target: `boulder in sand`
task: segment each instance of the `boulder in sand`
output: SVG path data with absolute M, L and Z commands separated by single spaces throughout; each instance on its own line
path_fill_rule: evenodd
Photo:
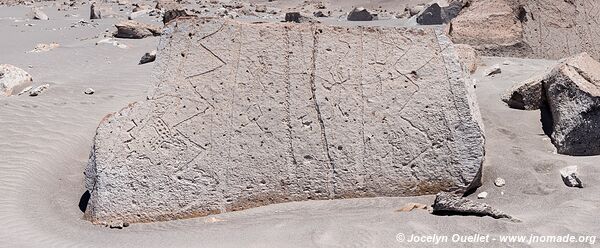
M 439 25 L 444 23 L 444 20 L 442 16 L 442 9 L 438 3 L 434 3 L 430 5 L 427 8 L 417 16 L 417 23 L 421 24 L 422 25 Z
M 528 110 L 533 110 L 540 109 L 544 103 L 543 94 L 543 80 L 548 75 L 542 74 L 524 81 L 523 81 L 514 85 L 502 96 L 502 100 L 507 103 L 509 107 L 517 109 Z
M 162 28 L 156 25 L 152 25 L 134 21 L 130 20 L 127 20 L 114 25 L 117 29 L 117 31 L 113 37 L 122 38 L 139 39 L 151 36 L 159 36 L 162 32 Z
M 159 55 L 155 62 L 156 87 L 145 101 L 132 104 L 117 113 L 106 116 L 97 130 L 86 174 L 86 183 L 91 195 L 84 218 L 96 223 L 108 223 L 111 219 L 130 223 L 176 219 L 227 212 L 281 202 L 340 198 L 434 194 L 440 191 L 465 192 L 479 185 L 484 154 L 483 130 L 472 83 L 460 63 L 450 40 L 439 29 L 396 27 L 336 27 L 318 24 L 251 23 L 219 18 L 179 18 L 169 23 L 159 45 Z M 382 43 L 378 40 L 393 40 L 393 43 Z
M 544 121 L 546 129 L 550 136 L 559 154 L 582 156 L 600 154 L 600 64 L 585 52 L 562 60 L 548 74 L 540 75 L 512 87 L 502 99 L 511 107 L 521 109 L 534 109 L 543 108 L 542 111 L 549 112 L 549 116 Z
M 551 73 L 544 81 L 544 91 L 547 103 L 552 116 L 552 129 L 551 138 L 554 145 L 556 146 L 558 153 L 570 155 L 600 155 L 600 63 L 595 60 L 585 52 L 565 60 L 553 69 Z
M 436 195 L 435 201 L 433 205 L 433 209 L 432 213 L 439 215 L 464 215 L 485 216 L 489 216 L 498 219 L 505 218 L 514 221 L 518 222 L 519 220 L 507 214 L 502 211 L 496 209 L 485 203 L 478 202 L 449 193 L 441 192 Z
M 8 96 L 16 94 L 27 88 L 31 86 L 33 81 L 32 77 L 25 71 L 19 68 L 12 65 L 6 64 L 0 64 L 0 96 Z
M 351 11 L 349 13 L 347 17 L 347 20 L 350 21 L 372 21 L 374 18 L 374 16 L 366 9 L 362 7 L 357 7 L 359 8 L 355 8 Z
M 419 13 L 416 20 L 418 24 L 425 25 L 440 25 L 446 23 L 448 23 L 459 14 L 462 9 L 463 5 L 462 1 L 452 1 L 448 6 L 442 7 L 437 3 L 433 3 Z

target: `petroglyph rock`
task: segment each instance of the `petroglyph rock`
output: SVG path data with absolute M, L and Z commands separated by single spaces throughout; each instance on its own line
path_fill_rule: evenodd
M 180 18 L 169 22 L 160 43 L 156 64 L 156 87 L 146 101 L 135 103 L 105 118 L 98 127 L 86 174 L 86 185 L 92 194 L 84 217 L 95 223 L 157 221 L 191 217 L 244 209 L 274 203 L 315 199 L 434 194 L 440 191 L 463 192 L 480 185 L 484 141 L 482 127 L 471 80 L 461 65 L 450 40 L 438 29 L 424 28 L 332 27 L 314 23 L 308 24 L 272 23 L 252 24 L 222 19 Z

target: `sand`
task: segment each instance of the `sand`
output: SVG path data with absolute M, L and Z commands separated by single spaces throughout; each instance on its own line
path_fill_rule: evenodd
M 146 224 L 135 224 L 120 230 L 94 225 L 84 220 L 78 205 L 81 196 L 84 192 L 83 173 L 97 125 L 105 114 L 116 111 L 130 102 L 144 99 L 151 86 L 152 63 L 138 66 L 139 57 L 156 47 L 157 37 L 138 40 L 118 40 L 129 47 L 124 49 L 105 44 L 95 45 L 107 28 L 111 31 L 116 19 L 97 20 L 98 25 L 71 28 L 71 24 L 87 18 L 89 8 L 86 4 L 78 10 L 59 12 L 48 3 L 43 3 L 51 21 L 24 21 L 29 7 L 0 7 L 0 63 L 9 63 L 27 70 L 34 78 L 34 85 L 50 84 L 50 89 L 35 98 L 24 95 L 0 99 L 0 247 L 430 247 L 431 243 L 419 244 L 397 242 L 397 234 L 414 235 L 490 234 L 493 238 L 502 235 L 598 235 L 600 231 L 600 167 L 598 157 L 575 157 L 555 154 L 555 149 L 541 127 L 539 111 L 510 110 L 500 99 L 502 93 L 514 83 L 541 72 L 555 61 L 485 57 L 474 76 L 487 139 L 486 158 L 482 187 L 468 198 L 475 199 L 478 192 L 489 192 L 487 199 L 482 200 L 522 220 L 518 223 L 486 217 L 460 216 L 434 216 L 423 210 L 395 212 L 408 202 L 433 203 L 434 196 L 313 201 L 279 204 L 199 218 Z M 491 243 L 445 243 L 439 247 L 565 247 L 565 243 L 502 243 L 493 240 Z M 558 170 L 568 165 L 578 165 L 581 179 L 586 186 L 582 189 L 565 187 Z M 493 77 L 484 77 L 482 72 L 490 66 L 507 60 L 511 63 L 502 66 L 502 73 Z M 60 47 L 47 52 L 29 53 L 37 44 L 59 42 Z M 499 188 L 492 184 L 496 177 L 505 178 L 506 186 Z M 600 241 L 592 245 L 587 243 L 569 244 L 573 247 L 595 247 Z M 92 96 L 82 92 L 90 86 L 97 91 Z M 68 13 L 79 13 L 81 17 L 63 17 Z

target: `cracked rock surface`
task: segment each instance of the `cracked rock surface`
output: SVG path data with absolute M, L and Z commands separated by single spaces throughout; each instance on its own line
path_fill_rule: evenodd
M 461 65 L 450 41 L 441 30 L 430 28 L 331 27 L 319 24 L 251 24 L 228 20 L 188 18 L 170 21 L 161 40 L 155 67 L 156 86 L 147 101 L 130 104 L 119 112 L 105 117 L 98 128 L 86 174 L 86 187 L 92 192 L 85 217 L 95 223 L 156 221 L 192 217 L 243 209 L 279 202 L 358 197 L 423 195 L 441 191 L 464 192 L 479 185 L 484 152 L 483 130 L 471 80 Z

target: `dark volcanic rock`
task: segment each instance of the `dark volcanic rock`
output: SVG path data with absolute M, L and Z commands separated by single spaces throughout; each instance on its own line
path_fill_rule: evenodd
M 518 220 L 507 214 L 499 210 L 495 209 L 487 204 L 473 201 L 453 194 L 444 192 L 441 192 L 436 195 L 435 201 L 433 205 L 433 214 L 444 215 L 464 215 L 485 216 L 489 216 L 498 219 L 502 218 L 506 218 L 514 221 L 518 221 Z
M 436 2 L 428 7 L 418 16 L 417 17 L 417 23 L 418 23 L 422 25 L 439 25 L 444 23 L 444 21 L 442 17 L 442 9 Z
M 367 10 L 365 8 L 359 7 L 360 8 L 355 8 L 348 14 L 347 19 L 349 21 L 370 21 L 374 19 L 373 15 Z

